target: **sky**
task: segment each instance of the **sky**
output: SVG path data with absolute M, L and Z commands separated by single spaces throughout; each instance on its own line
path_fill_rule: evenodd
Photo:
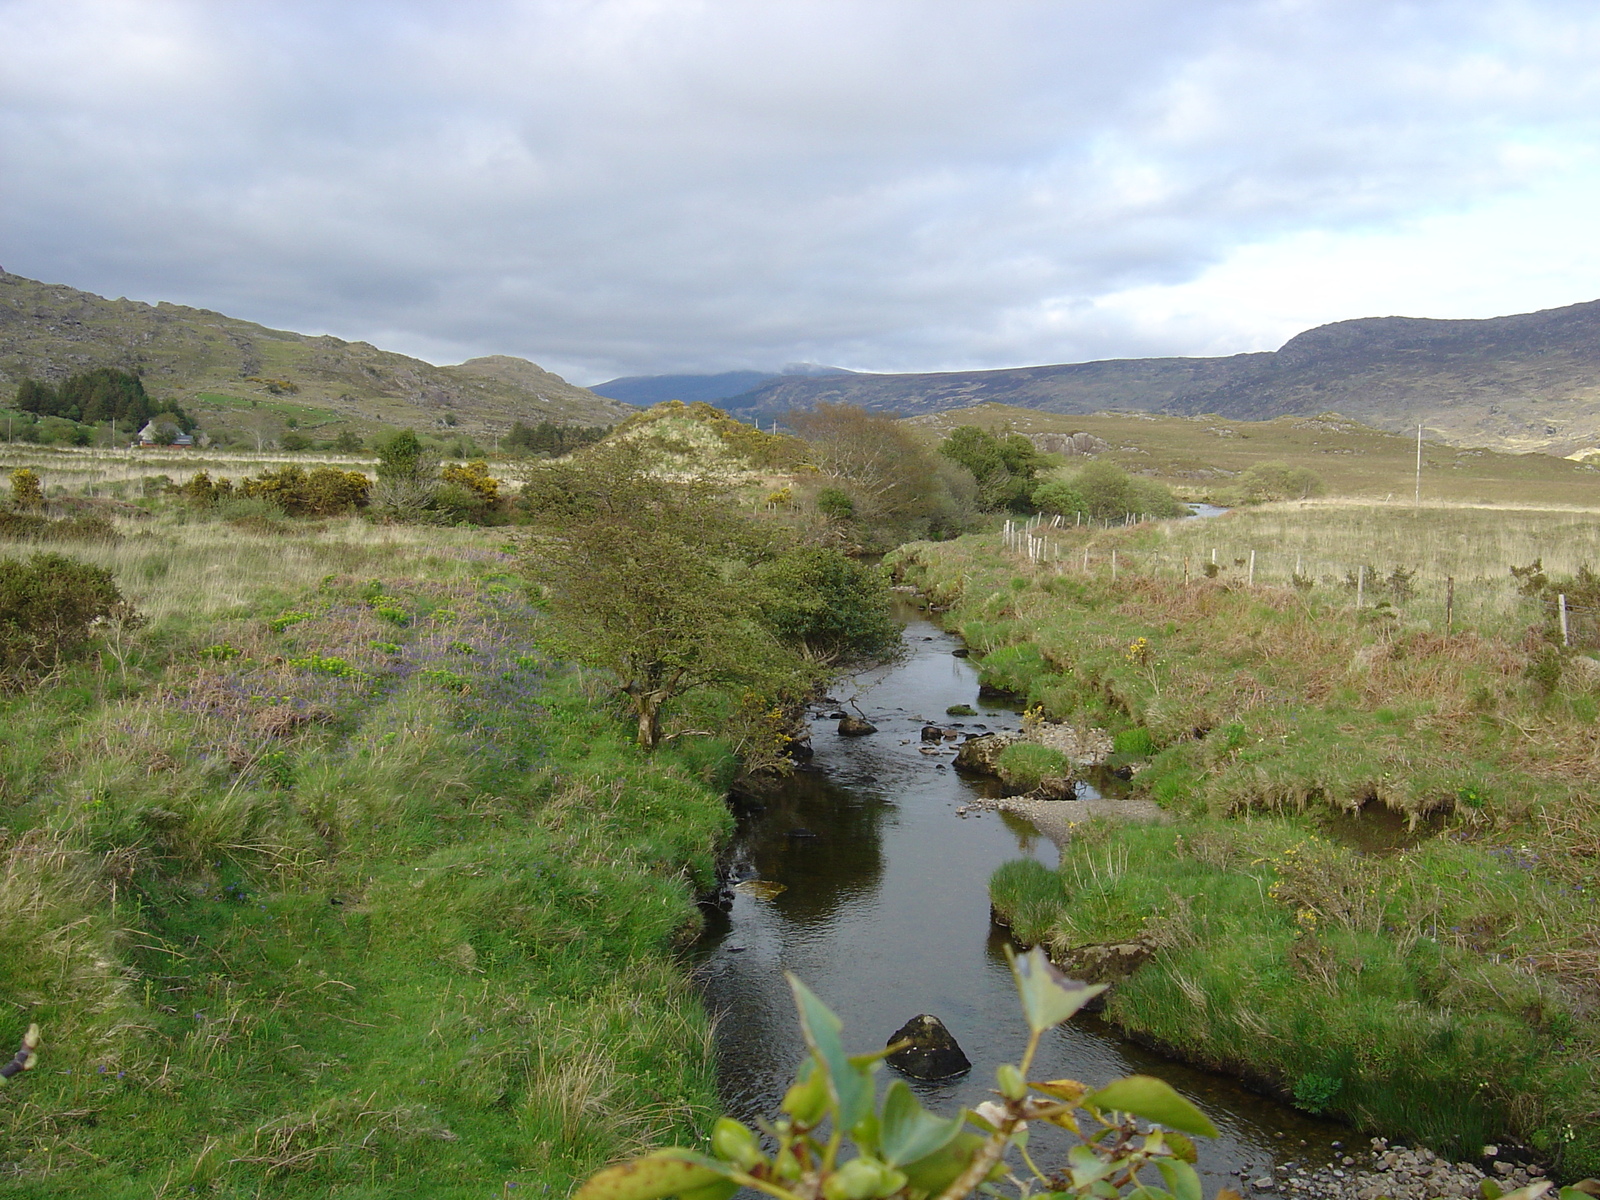
M 277 327 L 362 340 L 444 364 L 488 353 L 520 354 L 583 384 L 625 375 L 772 368 L 799 361 L 878 371 L 970 369 L 1154 355 L 1211 355 L 1272 348 L 1317 323 L 1364 316 L 1486 317 L 1600 299 L 1600 6 L 1589 0 L 460 0 L 0 0 L 0 265 L 14 273 L 107 295 L 190 304 Z

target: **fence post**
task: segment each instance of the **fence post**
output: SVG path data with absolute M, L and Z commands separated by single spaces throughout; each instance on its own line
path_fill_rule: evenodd
M 1117 552 L 1114 548 L 1111 552 L 1111 579 L 1114 584 L 1117 578 Z
M 1190 577 L 1190 567 L 1189 556 L 1185 555 L 1183 559 L 1183 587 L 1188 588 Z
M 1447 634 L 1452 632 L 1453 626 L 1454 582 L 1453 577 L 1447 577 L 1446 616 Z
M 1568 610 L 1566 594 L 1558 594 L 1559 621 L 1563 648 L 1570 647 L 1568 615 Z
M 1247 586 L 1253 586 L 1254 580 L 1256 555 L 1256 551 L 1252 549 L 1250 552 L 1248 569 Z
M 1365 572 L 1365 566 L 1362 564 L 1358 566 L 1358 580 L 1357 585 L 1356 608 L 1359 612 L 1363 603 Z

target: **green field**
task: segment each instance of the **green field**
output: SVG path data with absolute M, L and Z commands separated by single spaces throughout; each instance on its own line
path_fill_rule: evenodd
M 1263 1079 L 1297 1104 L 1460 1154 L 1510 1135 L 1579 1176 L 1600 1170 L 1600 1131 L 1589 1116 L 1600 1102 L 1595 935 L 1596 724 L 1600 703 L 1600 638 L 1587 608 L 1569 649 L 1562 648 L 1553 603 L 1559 587 L 1592 602 L 1592 583 L 1558 577 L 1600 560 L 1600 521 L 1576 511 L 1375 505 L 1352 501 L 1270 506 L 1215 519 L 1106 530 L 1042 529 L 1043 552 L 1016 554 L 991 535 L 905 547 L 892 556 L 897 572 L 942 607 L 973 648 L 985 681 L 1038 706 L 1044 717 L 1110 728 L 1132 776 L 1131 792 L 1162 804 L 1171 824 L 1082 829 L 1055 873 L 1028 862 L 1004 867 L 992 883 L 994 901 L 1023 942 L 1045 942 L 1066 961 L 1087 944 L 1143 941 L 1155 957 L 1115 991 L 1108 1013 L 1121 1024 L 1196 1061 Z M 1550 591 L 1525 596 L 1508 570 L 1545 555 Z
M 1130 472 L 1148 474 L 1169 483 L 1187 499 L 1204 499 L 1227 490 L 1231 478 L 1262 462 L 1283 462 L 1313 470 L 1332 496 L 1411 502 L 1416 490 L 1416 439 L 1387 433 L 1333 415 L 1312 418 L 1284 417 L 1262 422 L 1124 414 L 1058 415 L 994 404 L 913 419 L 916 427 L 941 434 L 962 423 L 1032 434 L 1090 432 L 1111 445 L 1104 456 Z M 1595 466 L 1541 454 L 1511 454 L 1424 441 L 1421 497 L 1426 501 L 1528 505 L 1600 505 L 1600 474 Z
M 124 525 L 120 543 L 68 547 L 73 557 L 107 566 L 147 623 L 108 626 L 96 655 L 3 702 L 0 802 L 5 868 L 0 880 L 0 1044 L 14 1044 L 29 1021 L 44 1027 L 42 1063 L 9 1088 L 0 1134 L 11 1192 L 21 1195 L 485 1196 L 513 1185 L 564 1194 L 573 1180 L 635 1144 L 697 1135 L 713 1097 L 706 1024 L 671 949 L 698 927 L 692 894 L 712 881 L 712 856 L 730 821 L 722 796 L 733 761 L 705 741 L 644 760 L 584 679 L 546 653 L 544 627 L 493 532 L 322 521 L 288 534 L 256 534 L 176 511 Z

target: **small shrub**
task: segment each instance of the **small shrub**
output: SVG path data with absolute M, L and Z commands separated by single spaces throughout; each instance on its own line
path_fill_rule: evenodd
M 0 679 L 14 685 L 28 676 L 79 653 L 89 639 L 95 622 L 128 612 L 110 572 L 54 553 L 36 554 L 25 563 L 15 559 L 0 559 Z
M 212 661 L 223 662 L 239 657 L 241 653 L 237 648 L 227 643 L 219 643 L 203 648 L 200 652 L 201 657 Z
M 32 469 L 22 468 L 11 472 L 11 482 L 13 503 L 19 508 L 26 510 L 35 510 L 44 507 L 45 499 L 38 475 Z
M 1316 1073 L 1308 1073 L 1299 1077 L 1293 1085 L 1292 1093 L 1295 1106 L 1314 1115 L 1324 1112 L 1342 1087 L 1342 1081 L 1333 1077 Z
M 312 614 L 294 609 L 283 613 L 269 621 L 269 628 L 274 632 L 281 632 L 290 626 L 309 619 Z
M 854 501 L 846 491 L 836 487 L 823 488 L 816 496 L 816 505 L 819 512 L 831 520 L 843 522 L 853 519 L 855 512 Z
M 381 604 L 374 606 L 373 612 L 378 618 L 398 627 L 405 628 L 411 624 L 410 614 L 404 609 L 394 605 Z

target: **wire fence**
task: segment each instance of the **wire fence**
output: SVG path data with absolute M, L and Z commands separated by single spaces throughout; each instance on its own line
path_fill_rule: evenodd
M 1463 623 L 1477 623 L 1523 611 L 1527 597 L 1518 590 L 1507 562 L 1495 573 L 1459 579 L 1452 575 L 1434 576 L 1396 564 L 1386 570 L 1366 561 L 1337 561 L 1300 552 L 1270 551 L 1218 545 L 1198 550 L 1098 546 L 1069 541 L 1061 535 L 1077 526 L 1060 518 L 1038 517 L 1006 521 L 1000 533 L 1002 546 L 1021 563 L 1057 574 L 1108 575 L 1114 581 L 1137 576 L 1190 585 L 1207 579 L 1250 588 L 1291 589 L 1301 594 L 1334 592 L 1358 615 L 1404 611 L 1411 616 L 1429 618 L 1447 630 Z M 1560 592 L 1539 597 L 1564 646 L 1575 649 L 1600 650 L 1600 604 L 1582 603 Z

